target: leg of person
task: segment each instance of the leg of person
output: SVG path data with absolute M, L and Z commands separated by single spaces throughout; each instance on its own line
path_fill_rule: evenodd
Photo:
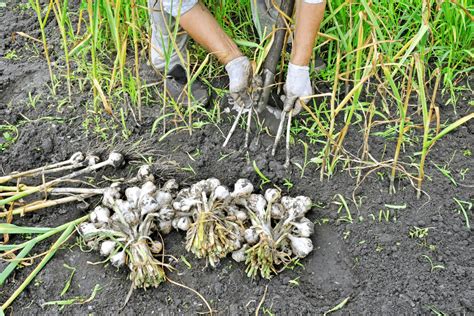
M 151 37 L 150 60 L 155 69 L 161 72 L 165 72 L 165 67 L 168 67 L 167 70 L 171 70 L 175 65 L 182 64 L 175 48 L 178 48 L 180 54 L 186 55 L 186 46 L 188 35 L 183 31 L 181 27 L 176 28 L 175 18 L 164 10 L 165 2 L 167 1 L 155 0 L 148 0 L 148 5 L 152 32 Z
M 148 0 L 149 11 L 152 31 L 150 47 L 150 58 L 153 68 L 161 74 L 167 74 L 168 78 L 166 88 L 168 95 L 178 103 L 189 105 L 191 100 L 193 100 L 201 104 L 206 104 L 209 97 L 206 87 L 201 82 L 197 80 L 192 84 L 191 91 L 192 95 L 190 99 L 187 96 L 187 77 L 182 62 L 181 58 L 186 58 L 186 44 L 188 39 L 188 35 L 176 22 L 175 16 L 179 14 L 183 14 L 190 10 L 197 2 L 197 0 L 182 0 L 178 1 L 164 0 Z

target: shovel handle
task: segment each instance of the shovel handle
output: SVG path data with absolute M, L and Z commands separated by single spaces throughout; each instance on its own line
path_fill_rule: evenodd
M 264 86 L 262 96 L 258 107 L 258 111 L 261 112 L 268 103 L 268 101 L 272 87 L 275 82 L 275 75 L 278 63 L 280 59 L 282 51 L 286 32 L 287 32 L 285 18 L 281 13 L 282 12 L 288 16 L 292 16 L 295 0 L 289 0 L 287 1 L 282 1 L 279 14 L 276 21 L 276 30 L 274 40 L 271 48 L 265 60 L 263 67 L 263 76 Z

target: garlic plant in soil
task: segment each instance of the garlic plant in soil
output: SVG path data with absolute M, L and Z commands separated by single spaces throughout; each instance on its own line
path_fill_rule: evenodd
M 186 250 L 191 252 L 199 258 L 205 258 L 210 265 L 215 267 L 220 260 L 228 254 L 233 251 L 240 248 L 243 240 L 243 223 L 247 218 L 246 213 L 241 211 L 233 202 L 236 198 L 243 197 L 243 194 L 250 194 L 254 187 L 247 181 L 242 180 L 233 192 L 231 193 L 228 188 L 222 185 L 218 179 L 211 178 L 209 179 L 200 181 L 194 184 L 189 188 L 182 189 L 177 195 L 173 203 L 173 207 L 176 213 L 173 222 L 173 226 L 178 229 L 186 231 Z M 240 184 L 246 187 L 247 192 L 241 188 Z
M 235 261 L 244 261 L 247 265 L 246 272 L 249 277 L 255 277 L 258 273 L 265 278 L 270 278 L 273 273 L 278 273 L 277 267 L 281 266 L 281 270 L 296 259 L 305 257 L 314 249 L 310 237 L 314 231 L 314 224 L 304 216 L 311 208 L 312 203 L 310 198 L 303 196 L 291 197 L 285 196 L 281 197 L 280 192 L 275 189 L 267 189 L 264 195 L 252 194 L 246 199 L 240 201 L 247 211 L 250 219 L 250 227 L 245 230 L 244 235 L 245 242 L 241 248 L 233 252 L 232 256 Z
M 156 287 L 165 280 L 165 273 L 164 268 L 169 266 L 165 263 L 154 257 L 162 253 L 163 245 L 160 241 L 155 240 L 153 235 L 158 231 L 166 233 L 170 231 L 173 212 L 171 205 L 173 197 L 171 192 L 177 188 L 174 180 L 170 180 L 159 190 L 152 181 L 146 181 L 141 187 L 133 186 L 126 188 L 123 195 L 118 185 L 113 185 L 103 193 L 102 205 L 96 207 L 90 214 L 90 221 L 80 225 L 79 230 L 88 244 L 100 250 L 101 255 L 106 256 L 114 266 L 119 267 L 127 265 L 130 270 L 130 277 L 134 288 Z M 141 179 L 153 179 L 145 169 L 141 168 L 137 177 Z

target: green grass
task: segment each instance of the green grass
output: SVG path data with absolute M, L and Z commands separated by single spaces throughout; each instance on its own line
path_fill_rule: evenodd
M 363 166 L 382 167 L 390 170 L 390 190 L 394 193 L 394 178 L 408 176 L 417 182 L 419 194 L 423 183 L 425 161 L 432 146 L 450 132 L 474 117 L 473 112 L 442 128 L 432 122 L 442 120 L 431 93 L 438 90 L 448 97 L 447 105 L 455 108 L 462 80 L 472 70 L 474 27 L 472 20 L 474 5 L 467 0 L 435 2 L 426 0 L 404 0 L 395 2 L 358 0 L 354 1 L 335 0 L 328 3 L 319 38 L 314 49 L 314 54 L 326 62 L 325 70 L 310 72 L 315 82 L 325 82 L 331 89 L 324 92 L 318 102 L 311 101 L 292 126 L 293 147 L 297 139 L 304 137 L 305 163 L 299 166 L 302 176 L 310 161 L 320 164 L 321 179 L 332 176 L 338 168 L 346 168 L 349 161 Z M 112 130 L 121 129 L 121 137 L 127 139 L 132 134 L 126 123 L 131 115 L 139 124 L 142 120 L 142 107 L 164 104 L 150 132 L 161 140 L 171 133 L 186 131 L 191 134 L 195 128 L 222 122 L 219 101 L 225 94 L 225 90 L 210 85 L 214 80 L 225 75 L 225 71 L 215 58 L 191 40 L 188 44 L 188 54 L 179 56 L 185 66 L 188 78 L 192 83 L 199 76 L 217 96 L 210 109 L 197 105 L 185 107 L 170 100 L 157 87 L 148 85 L 140 76 L 139 68 L 147 59 L 150 28 L 146 0 L 125 0 L 114 2 L 106 0 L 82 2 L 79 8 L 74 7 L 66 0 L 54 0 L 46 7 L 40 8 L 38 0 L 29 0 L 29 5 L 21 10 L 34 10 L 37 15 L 42 37 L 38 45 L 47 46 L 43 23 L 50 12 L 54 14 L 59 31 L 56 35 L 62 46 L 65 69 L 50 65 L 48 50 L 43 50 L 50 70 L 52 93 L 57 91 L 58 81 L 65 81 L 71 94 L 77 91 L 92 93 L 93 97 L 86 110 L 91 114 L 83 128 L 93 130 L 106 140 L 108 131 L 99 125 L 113 125 Z M 255 62 L 258 70 L 270 41 L 253 27 L 249 0 L 219 1 L 204 0 L 204 4 L 209 8 L 225 31 L 237 42 L 244 53 Z M 389 162 L 369 161 L 370 149 L 368 145 L 373 137 L 388 139 L 386 146 L 392 146 L 396 153 Z M 346 135 L 356 133 L 364 139 L 363 150 L 350 153 L 346 151 Z M 422 153 L 416 165 L 417 171 L 407 171 L 404 165 L 413 163 L 405 151 L 406 146 L 417 147 Z M 97 124 L 94 117 L 108 112 L 110 122 Z M 409 99 L 418 96 L 419 103 L 415 109 L 409 107 Z M 382 125 L 384 132 L 371 132 L 375 124 Z M 288 54 L 283 55 L 280 71 L 284 70 Z M 15 53 L 8 53 L 6 58 L 14 58 Z M 363 169 L 356 171 L 359 180 Z M 70 63 L 75 65 L 74 71 L 69 68 Z M 316 152 L 316 158 L 307 155 Z M 277 77 L 284 78 L 282 71 Z
M 17 127 L 13 125 L 6 124 L 4 125 L 0 125 L 0 154 L 3 150 L 4 151 L 16 141 L 18 137 L 18 131 Z

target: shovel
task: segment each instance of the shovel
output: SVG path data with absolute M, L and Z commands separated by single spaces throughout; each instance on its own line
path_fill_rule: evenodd
M 286 117 L 286 113 L 268 105 L 269 100 L 272 88 L 275 83 L 275 75 L 278 63 L 280 59 L 283 50 L 284 41 L 287 30 L 284 15 L 291 16 L 293 12 L 295 0 L 282 1 L 277 19 L 275 25 L 276 29 L 273 43 L 264 62 L 263 67 L 262 79 L 263 87 L 262 91 L 257 100 L 250 105 L 249 116 L 247 120 L 247 129 L 245 139 L 245 147 L 248 147 L 248 142 L 250 130 L 251 116 L 254 109 L 254 103 L 257 105 L 256 111 L 260 120 L 265 120 L 265 125 L 269 126 L 271 130 L 278 130 L 272 152 L 272 155 L 275 155 L 277 145 L 282 135 L 283 125 Z M 239 103 L 240 109 L 232 127 L 227 136 L 223 146 L 225 147 L 230 139 L 234 131 L 243 112 L 245 105 Z M 289 167 L 289 142 L 286 147 L 287 149 L 285 166 Z M 291 120 L 291 111 L 288 116 L 287 141 L 289 141 L 289 127 Z

